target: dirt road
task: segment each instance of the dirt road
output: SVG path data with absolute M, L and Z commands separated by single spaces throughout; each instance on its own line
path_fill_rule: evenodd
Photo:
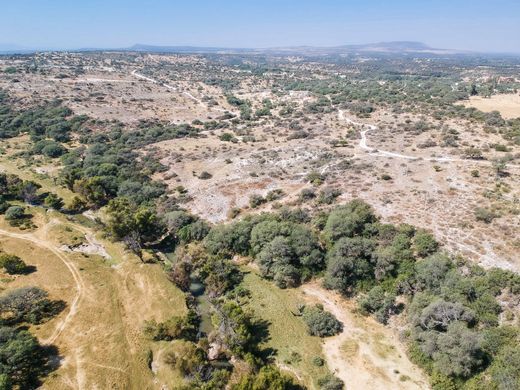
M 70 272 L 74 281 L 76 290 L 76 294 L 71 303 L 67 314 L 63 320 L 59 322 L 50 337 L 42 341 L 43 344 L 53 344 L 70 322 L 78 310 L 84 291 L 84 284 L 81 275 L 75 265 L 59 250 L 44 239 L 40 239 L 29 233 L 16 233 L 3 230 L 0 229 L 0 235 L 27 241 L 29 241 L 34 244 L 50 251 L 62 261 Z M 47 231 L 44 227 L 43 232 Z
M 413 365 L 408 358 L 404 347 L 392 330 L 376 322 L 373 318 L 361 316 L 353 313 L 354 304 L 346 300 L 336 293 L 323 288 L 316 283 L 302 285 L 302 290 L 309 298 L 313 302 L 321 303 L 326 310 L 334 314 L 338 320 L 343 323 L 343 331 L 338 335 L 324 339 L 323 350 L 328 366 L 334 374 L 345 382 L 346 388 L 350 390 L 409 389 L 425 389 L 429 388 L 427 379 L 420 369 Z

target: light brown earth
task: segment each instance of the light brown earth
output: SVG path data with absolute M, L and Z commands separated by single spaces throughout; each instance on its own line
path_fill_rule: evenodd
M 467 101 L 462 104 L 467 107 L 473 107 L 485 112 L 498 111 L 505 119 L 520 118 L 520 94 L 499 94 L 489 97 L 473 96 Z
M 423 372 L 410 362 L 406 354 L 406 350 L 395 331 L 378 323 L 371 317 L 364 317 L 355 313 L 355 302 L 349 301 L 334 292 L 325 289 L 316 283 L 302 285 L 301 289 L 309 301 L 321 303 L 326 310 L 334 314 L 338 320 L 343 323 L 343 331 L 336 336 L 325 338 L 323 342 L 323 351 L 330 369 L 338 377 L 344 381 L 347 389 L 357 390 L 400 389 L 429 389 L 428 381 Z

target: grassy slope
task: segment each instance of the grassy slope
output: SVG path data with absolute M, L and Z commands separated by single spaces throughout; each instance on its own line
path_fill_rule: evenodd
M 269 322 L 269 339 L 263 347 L 272 348 L 277 351 L 276 356 L 277 363 L 299 377 L 303 383 L 311 388 L 316 388 L 317 379 L 327 374 L 328 370 L 325 366 L 319 367 L 312 363 L 312 359 L 317 356 L 323 357 L 321 340 L 308 334 L 307 329 L 301 318 L 292 314 L 296 309 L 298 304 L 304 302 L 301 292 L 293 289 L 281 290 L 272 283 L 263 279 L 253 272 L 248 272 L 245 276 L 243 285 L 251 291 L 251 299 L 249 305 L 254 311 L 257 316 Z M 299 359 L 294 358 L 295 353 L 299 355 Z

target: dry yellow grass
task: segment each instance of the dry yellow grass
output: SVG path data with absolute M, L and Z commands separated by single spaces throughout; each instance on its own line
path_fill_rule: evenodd
M 516 94 L 500 94 L 494 95 L 488 98 L 477 96 L 470 97 L 469 101 L 462 103 L 467 107 L 473 107 L 485 112 L 498 111 L 506 119 L 508 119 L 520 117 L 520 95 Z
M 90 388 L 134 389 L 153 389 L 161 386 L 148 366 L 147 354 L 157 347 L 143 337 L 142 328 L 144 321 L 154 318 L 160 322 L 173 315 L 183 315 L 186 311 L 184 296 L 166 277 L 159 264 L 143 264 L 136 258 L 125 252 L 121 246 L 112 244 L 109 251 L 113 258 L 109 263 L 100 256 L 92 256 L 76 253 L 62 253 L 57 249 L 64 242 L 76 241 L 86 228 L 67 221 L 56 213 L 50 220 L 48 215 L 33 211 L 39 227 L 32 232 L 23 232 L 7 226 L 4 221 L 0 221 L 0 242 L 4 251 L 19 255 L 26 263 L 37 267 L 37 271 L 29 275 L 21 276 L 9 282 L 5 277 L 0 287 L 7 289 L 30 285 L 38 286 L 47 290 L 52 298 L 66 300 L 67 308 L 56 318 L 33 329 L 36 335 L 42 340 L 49 338 L 60 328 L 53 343 L 57 346 L 62 359 L 60 367 L 45 380 L 43 387 L 51 389 Z

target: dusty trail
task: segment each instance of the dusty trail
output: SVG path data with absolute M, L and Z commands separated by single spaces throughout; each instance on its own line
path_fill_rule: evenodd
M 370 318 L 361 317 L 352 313 L 353 307 L 336 293 L 325 289 L 315 283 L 303 285 L 302 290 L 308 297 L 321 303 L 327 311 L 332 313 L 342 322 L 344 327 L 342 333 L 324 339 L 323 349 L 329 369 L 338 377 L 344 381 L 347 389 L 373 390 L 386 389 L 425 389 L 429 388 L 427 380 L 421 370 L 411 363 L 407 357 L 404 347 L 398 340 L 392 330 Z M 402 380 L 405 376 L 408 380 Z
M 140 79 L 156 84 L 161 85 L 170 90 L 174 91 L 178 91 L 177 87 L 172 86 L 168 84 L 160 82 L 157 80 L 138 73 L 137 69 L 133 71 L 130 74 Z M 182 95 L 183 94 L 205 108 L 211 110 L 222 112 L 231 112 L 231 111 L 217 107 L 213 107 L 211 108 L 207 107 L 205 103 L 200 99 L 196 97 L 189 92 L 185 91 L 182 91 Z
M 358 144 L 360 148 L 369 152 L 374 155 L 411 160 L 418 160 L 434 162 L 457 162 L 481 165 L 490 165 L 491 161 L 481 160 L 472 160 L 459 158 L 445 157 L 421 157 L 409 155 L 373 148 L 368 146 L 367 133 L 370 131 L 375 131 L 380 129 L 374 125 L 357 122 L 345 116 L 344 110 L 338 110 L 338 119 L 359 127 L 364 130 L 360 131 L 361 138 Z M 511 164 L 507 164 L 508 167 L 516 168 L 520 167 L 519 165 Z
M 54 343 L 78 311 L 79 307 L 84 291 L 84 284 L 81 275 L 73 263 L 56 248 L 43 239 L 40 239 L 29 233 L 24 234 L 11 232 L 0 229 L 0 235 L 22 240 L 28 241 L 50 251 L 58 257 L 65 265 L 71 273 L 75 283 L 77 292 L 70 305 L 69 311 L 63 320 L 59 323 L 57 325 L 51 336 L 46 339 L 42 340 L 42 343 L 48 345 Z M 48 227 L 53 224 L 52 220 L 44 229 L 44 233 Z

